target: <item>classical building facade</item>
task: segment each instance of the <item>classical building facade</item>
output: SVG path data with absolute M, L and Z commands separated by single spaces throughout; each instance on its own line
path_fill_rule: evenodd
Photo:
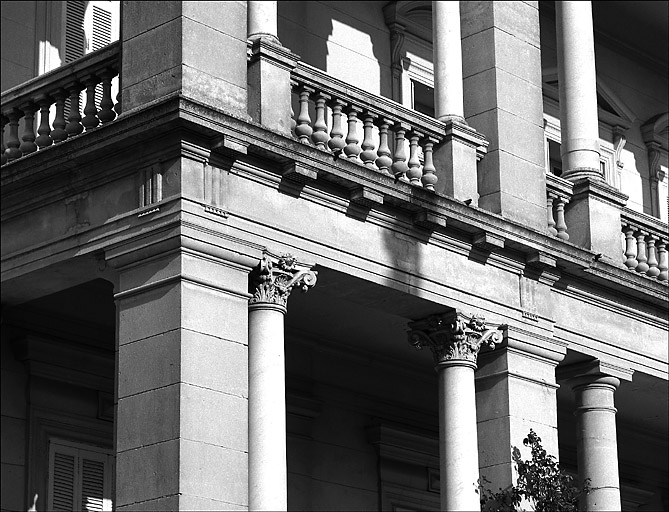
M 2 499 L 1 509 L 94 510 L 479 510 L 479 482 L 494 490 L 514 482 L 513 450 L 532 428 L 570 474 L 589 481 L 593 489 L 582 501 L 583 510 L 668 510 L 667 15 L 667 2 L 385 2 L 137 1 L 2 2 Z

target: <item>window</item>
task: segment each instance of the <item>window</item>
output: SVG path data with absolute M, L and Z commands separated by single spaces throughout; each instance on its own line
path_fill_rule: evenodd
M 76 443 L 55 439 L 49 439 L 49 467 L 48 510 L 78 511 L 112 511 L 111 490 L 112 462 L 111 453 L 107 450 L 90 445 Z

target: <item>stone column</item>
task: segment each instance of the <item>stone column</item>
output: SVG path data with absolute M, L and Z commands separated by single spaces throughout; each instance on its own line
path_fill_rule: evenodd
M 460 23 L 460 9 L 458 1 L 432 1 L 432 8 L 434 83 L 435 117 L 442 121 L 453 120 L 464 123 L 462 55 Z
M 485 343 L 493 346 L 502 340 L 502 331 L 487 328 L 483 316 L 469 317 L 453 312 L 410 323 L 409 342 L 417 348 L 429 347 L 433 354 L 439 378 L 439 426 L 441 509 L 452 511 L 469 511 L 480 510 L 478 487 L 479 474 L 474 373 L 479 348 Z
M 266 254 L 250 277 L 253 296 L 249 302 L 249 510 L 287 510 L 286 425 L 284 343 L 284 318 L 288 298 L 293 288 L 297 287 L 305 291 L 316 283 L 316 273 L 303 266 L 299 266 L 291 255 L 275 258 Z
M 560 94 L 560 110 L 562 143 L 561 150 L 563 165 L 563 177 L 575 180 L 583 177 L 602 178 L 599 161 L 600 160 L 595 59 L 591 1 L 565 1 L 556 3 L 557 44 L 558 52 L 558 74 Z
M 248 39 L 254 41 L 258 39 L 270 39 L 279 44 L 277 24 L 277 0 L 251 0 L 247 2 L 248 26 Z
M 575 407 L 578 472 L 581 483 L 589 479 L 590 492 L 581 498 L 581 510 L 589 511 L 598 511 L 621 510 L 616 428 L 614 394 L 622 380 L 631 381 L 633 372 L 617 366 L 610 365 L 598 360 L 558 368 L 557 379 L 564 379 L 572 388 L 575 398 Z
M 589 511 L 602 511 L 621 510 L 618 468 L 618 462 L 614 396 L 615 391 L 621 382 L 615 377 L 599 374 L 582 376 L 574 380 L 574 392 L 576 400 L 577 438 L 577 455 L 580 480 L 590 479 L 591 492 L 582 497 L 582 509 Z

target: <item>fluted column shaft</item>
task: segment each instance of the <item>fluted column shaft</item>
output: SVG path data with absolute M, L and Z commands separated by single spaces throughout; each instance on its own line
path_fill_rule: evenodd
M 561 152 L 564 172 L 563 177 L 574 180 L 585 177 L 602 178 L 599 161 L 600 156 L 597 105 L 597 96 L 592 9 L 590 1 L 565 1 L 556 3 L 556 13 L 561 130 Z
M 462 55 L 460 21 L 460 9 L 458 1 L 432 1 L 433 39 L 434 85 L 435 117 L 440 120 L 456 120 L 464 123 Z
M 250 0 L 247 2 L 248 10 L 248 39 L 254 40 L 268 38 L 273 40 L 278 44 L 277 4 L 277 0 Z
M 602 511 L 621 510 L 618 463 L 614 394 L 620 382 L 617 378 L 600 374 L 584 376 L 577 379 L 574 388 L 576 403 L 578 468 L 580 480 L 590 479 L 591 492 L 581 498 L 581 509 L 588 511 Z
M 441 509 L 451 511 L 471 511 L 480 510 L 480 497 L 478 493 L 479 471 L 474 374 L 479 349 L 484 344 L 493 345 L 503 339 L 500 330 L 486 327 L 484 318 L 476 315 L 470 317 L 453 312 L 410 323 L 409 342 L 417 348 L 429 347 L 433 353 L 439 382 L 439 425 Z
M 286 255 L 276 258 L 265 254 L 259 265 L 250 276 L 250 291 L 254 294 L 249 301 L 249 367 L 248 371 L 249 385 L 249 419 L 248 434 L 249 458 L 248 481 L 250 511 L 272 510 L 277 511 L 287 510 L 286 423 L 285 386 L 284 316 L 286 312 L 287 300 L 293 288 L 297 287 L 305 291 L 316 283 L 316 273 L 298 265 L 292 256 Z

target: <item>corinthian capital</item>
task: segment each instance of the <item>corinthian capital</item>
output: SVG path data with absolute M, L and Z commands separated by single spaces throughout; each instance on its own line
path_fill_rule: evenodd
M 503 335 L 502 331 L 507 325 L 486 326 L 484 317 L 480 315 L 467 316 L 456 312 L 431 316 L 425 319 L 410 323 L 409 342 L 418 349 L 429 347 L 432 351 L 436 365 L 453 361 L 465 361 L 475 365 L 480 348 L 486 343 L 492 348 L 502 341 Z
M 261 304 L 274 304 L 286 308 L 289 295 L 294 288 L 299 288 L 304 292 L 315 285 L 318 273 L 303 265 L 298 264 L 293 255 L 287 254 L 277 257 L 265 254 L 257 267 L 250 274 L 249 292 L 253 295 L 249 301 L 250 306 Z

